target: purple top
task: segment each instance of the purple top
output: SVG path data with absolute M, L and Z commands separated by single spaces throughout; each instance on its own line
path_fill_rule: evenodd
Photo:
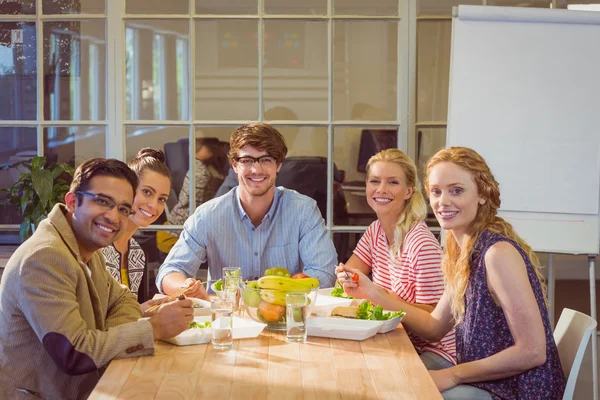
M 511 243 L 519 252 L 524 259 L 530 284 L 531 284 L 542 318 L 546 340 L 546 361 L 543 365 L 512 377 L 491 381 L 483 381 L 469 384 L 487 391 L 496 399 L 562 399 L 566 384 L 549 320 L 548 313 L 540 284 L 533 267 L 525 252 L 513 241 L 502 235 L 488 231 L 483 231 L 475 246 L 470 262 L 471 270 L 465 296 L 465 313 L 462 321 L 456 328 L 456 347 L 458 364 L 487 358 L 515 344 L 502 308 L 493 301 L 487 282 L 485 259 L 486 251 L 496 243 L 503 241 Z

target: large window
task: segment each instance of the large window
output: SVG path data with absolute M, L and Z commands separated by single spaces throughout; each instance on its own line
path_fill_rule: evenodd
M 426 159 L 445 144 L 452 7 L 459 1 L 417 0 L 302 0 L 180 0 L 168 2 L 160 0 L 4 0 L 0 6 L 0 90 L 5 94 L 0 102 L 0 164 L 7 165 L 37 154 L 76 165 L 88 157 L 105 156 L 129 160 L 144 146 L 164 149 L 175 179 L 169 205 L 175 206 L 186 173 L 194 183 L 194 161 L 206 146 L 220 175 L 227 174 L 226 154 L 229 135 L 239 124 L 260 119 L 278 127 L 286 138 L 290 158 L 303 158 L 320 169 L 315 175 L 293 177 L 298 182 L 309 182 L 341 257 L 345 261 L 356 237 L 376 217 L 366 202 L 364 191 L 364 164 L 374 152 L 393 145 L 407 151 L 422 169 Z M 499 0 L 476 0 L 459 3 L 564 8 L 573 3 L 566 0 L 518 2 Z M 14 212 L 3 212 L 0 228 L 14 230 L 20 221 Z M 0 170 L 0 188 L 14 183 L 16 175 Z M 190 184 L 190 211 L 197 205 L 195 184 Z M 151 229 L 165 229 L 161 222 Z
M 104 3 L 90 0 L 80 1 L 57 0 L 53 1 L 18 0 L 7 0 L 0 3 L 0 90 L 3 94 L 0 106 L 0 165 L 8 165 L 29 159 L 36 154 L 46 156 L 49 162 L 68 162 L 75 165 L 88 158 L 105 156 L 107 125 L 107 19 Z M 13 208 L 7 207 L 1 214 L 0 225 L 4 232 L 12 229 L 18 238 L 18 224 L 22 221 Z M 14 170 L 0 170 L 0 188 L 5 188 L 13 184 L 19 177 L 19 171 Z M 7 241 L 5 235 L 0 238 L 0 242 Z

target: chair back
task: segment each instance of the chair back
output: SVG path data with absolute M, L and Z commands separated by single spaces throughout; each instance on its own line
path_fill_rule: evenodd
M 564 394 L 563 399 L 572 399 L 577 379 L 586 349 L 590 339 L 597 340 L 592 336 L 596 329 L 597 323 L 594 319 L 587 315 L 571 309 L 564 308 L 554 331 L 554 337 L 558 350 L 559 356 L 567 382 Z

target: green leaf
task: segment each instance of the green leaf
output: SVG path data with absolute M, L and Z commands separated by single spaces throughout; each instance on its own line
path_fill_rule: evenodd
M 58 178 L 64 171 L 62 167 L 58 166 L 52 170 L 53 176 L 53 180 Z
M 20 203 L 21 209 L 21 214 L 22 216 L 25 212 L 26 208 L 29 203 L 29 199 L 27 196 L 23 196 L 21 199 Z
M 32 172 L 35 171 L 41 170 L 46 163 L 46 157 L 43 157 L 35 156 L 32 158 L 31 165 Z
M 71 176 L 74 174 L 74 170 L 75 170 L 74 166 L 71 165 L 66 163 L 62 163 L 58 165 L 60 167 Z
M 31 235 L 31 223 L 27 220 L 25 220 L 21 223 L 20 228 L 20 236 L 22 241 L 24 241 L 30 237 Z
M 41 170 L 37 171 L 32 171 L 32 181 L 34 189 L 38 196 L 39 196 L 42 208 L 44 208 L 48 205 L 48 201 L 52 192 L 53 180 L 52 172 L 48 170 Z

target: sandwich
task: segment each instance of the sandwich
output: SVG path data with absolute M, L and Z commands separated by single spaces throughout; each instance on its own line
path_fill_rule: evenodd
M 334 317 L 340 317 L 344 318 L 357 319 L 358 307 L 354 306 L 336 306 L 331 312 L 331 316 Z

